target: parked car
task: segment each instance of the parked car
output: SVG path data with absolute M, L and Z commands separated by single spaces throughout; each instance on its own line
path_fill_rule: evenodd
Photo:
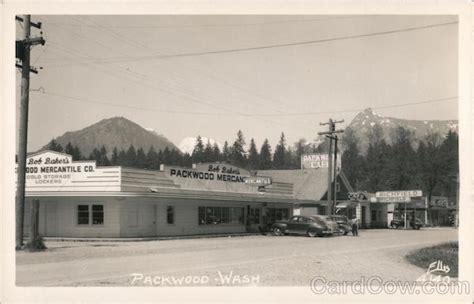
M 343 235 L 347 235 L 352 229 L 351 225 L 349 222 L 348 218 L 344 215 L 330 215 L 329 218 L 337 223 L 338 227 Z
M 329 218 L 325 216 L 317 215 L 312 216 L 293 216 L 290 220 L 286 221 L 279 221 L 275 222 L 272 226 L 272 230 L 274 235 L 279 236 L 289 234 L 305 234 L 310 237 L 332 235 L 339 232 L 338 224 Z
M 409 219 L 407 225 L 407 226 L 418 230 L 419 229 L 424 226 L 423 222 L 420 219 L 416 218 L 414 223 L 412 219 Z M 404 220 L 401 218 L 397 218 L 399 219 L 393 219 L 390 224 L 390 227 L 393 228 L 398 228 L 402 227 L 402 229 L 405 225 Z

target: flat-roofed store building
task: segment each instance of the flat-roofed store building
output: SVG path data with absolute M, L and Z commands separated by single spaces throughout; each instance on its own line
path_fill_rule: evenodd
M 32 200 L 40 200 L 39 225 L 40 234 L 47 237 L 145 237 L 229 233 L 239 233 L 249 231 L 256 231 L 276 220 L 289 218 L 292 214 L 295 198 L 293 194 L 293 183 L 273 182 L 271 178 L 251 174 L 247 171 L 227 164 L 199 164 L 189 168 L 163 166 L 158 170 L 144 170 L 121 167 L 97 167 L 95 161 L 73 161 L 71 155 L 50 151 L 43 151 L 28 156 L 27 167 L 25 218 L 25 232 L 29 232 L 30 208 Z

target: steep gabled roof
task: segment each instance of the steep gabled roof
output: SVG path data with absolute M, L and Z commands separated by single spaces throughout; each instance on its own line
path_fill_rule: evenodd
M 257 171 L 257 176 L 266 176 L 271 177 L 273 182 L 292 183 L 293 185 L 293 194 L 296 200 L 305 200 L 320 201 L 327 191 L 328 172 L 327 168 L 321 168 L 319 169 L 293 170 L 261 170 Z

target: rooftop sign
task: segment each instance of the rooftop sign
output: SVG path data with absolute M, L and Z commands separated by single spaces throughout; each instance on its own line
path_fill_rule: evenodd
M 393 198 L 400 197 L 404 198 L 409 197 L 421 197 L 422 195 L 422 190 L 405 190 L 401 191 L 384 191 L 376 192 L 376 197 L 379 198 Z
M 329 166 L 329 161 L 328 154 L 304 154 L 302 155 L 301 156 L 301 168 L 304 169 L 309 169 L 328 168 Z M 341 168 L 341 156 L 342 155 L 338 154 L 337 159 L 337 169 L 340 170 Z
M 120 167 L 105 167 L 101 168 L 97 167 L 95 161 L 73 161 L 72 156 L 67 154 L 53 151 L 43 151 L 31 155 L 27 157 L 26 168 L 26 183 L 25 185 L 26 191 L 120 191 Z

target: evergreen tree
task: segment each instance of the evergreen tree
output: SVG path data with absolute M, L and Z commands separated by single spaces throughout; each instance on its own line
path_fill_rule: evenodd
M 359 185 L 363 178 L 364 164 L 364 160 L 360 153 L 358 146 L 358 140 L 355 133 L 352 129 L 347 129 L 344 134 L 344 136 L 342 139 L 342 148 L 343 152 L 341 156 L 341 163 L 342 169 L 350 183 L 358 192 Z
M 222 152 L 222 154 L 221 161 L 230 162 L 231 151 L 230 150 L 229 145 L 227 141 L 225 141 L 224 146 Z
M 62 146 L 54 139 L 52 139 L 48 145 L 47 149 L 53 151 L 60 152 L 64 152 L 64 150 Z
M 241 167 L 246 167 L 246 154 L 244 148 L 245 144 L 245 140 L 243 134 L 243 133 L 240 129 L 237 134 L 237 138 L 232 146 L 230 153 L 231 163 L 236 166 Z
M 387 178 L 390 189 L 395 190 L 409 190 L 416 186 L 416 182 L 415 175 L 416 177 L 415 154 L 412 143 L 412 135 L 410 131 L 403 127 L 399 127 L 394 131 L 393 142 L 390 151 L 386 178 Z
M 279 143 L 276 145 L 275 152 L 273 158 L 273 168 L 276 169 L 284 169 L 286 165 L 285 160 L 286 162 L 286 153 L 287 153 L 285 145 L 286 145 L 285 136 L 283 132 L 282 131 Z
M 181 162 L 181 166 L 187 167 L 191 167 L 192 165 L 192 158 L 190 154 L 188 153 L 184 153 L 186 154 L 182 155 Z
M 73 160 L 76 161 L 80 160 L 82 157 L 80 151 L 78 147 L 73 145 L 72 145 L 69 141 L 64 150 L 65 153 L 71 155 Z
M 259 169 L 262 170 L 267 170 L 272 168 L 272 162 L 271 147 L 268 141 L 268 139 L 265 139 L 264 142 L 261 147 L 259 155 Z
M 174 149 L 173 149 L 170 151 L 169 162 L 172 165 L 180 165 L 181 161 L 181 154 L 178 150 Z
M 379 125 L 374 125 L 374 127 L 370 130 L 368 135 L 369 141 L 369 145 L 364 163 L 364 169 L 363 175 L 364 175 L 362 188 L 367 191 L 372 192 L 388 190 L 387 175 L 386 177 L 387 172 L 388 160 L 390 149 L 386 142 L 381 135 L 382 130 Z
M 444 177 L 441 181 L 442 188 L 443 194 L 449 197 L 453 197 L 458 195 L 458 185 L 457 180 L 459 177 L 459 138 L 457 133 L 450 130 L 444 139 L 441 145 L 440 149 L 440 153 L 442 161 L 442 170 L 444 173 Z
M 94 148 L 92 152 L 90 154 L 88 158 L 89 160 L 93 160 L 97 162 L 95 163 L 98 165 L 100 165 L 101 158 L 101 154 L 99 149 L 95 148 Z
M 136 154 L 136 158 L 135 167 L 139 168 L 143 168 L 142 169 L 147 167 L 147 158 L 143 148 L 142 149 L 141 147 L 137 149 Z
M 161 168 L 160 167 L 161 164 L 165 164 L 164 159 L 164 154 L 162 150 L 158 150 L 160 151 L 158 152 L 156 162 L 157 168 Z M 169 165 L 168 163 L 167 165 Z
M 192 157 L 194 163 L 200 163 L 204 162 L 204 145 L 202 139 L 203 138 L 199 135 L 198 135 L 195 146 L 193 150 Z
M 104 145 L 102 145 L 101 149 L 99 151 L 100 154 L 99 159 L 98 165 L 103 166 L 109 166 L 110 164 L 110 162 L 107 156 L 107 151 Z
M 123 166 L 134 167 L 135 167 L 137 158 L 136 150 L 132 143 L 131 144 L 125 154 L 125 158 L 124 161 Z
M 111 165 L 116 166 L 118 165 L 118 150 L 115 146 L 112 152 L 111 160 L 110 161 Z
M 120 166 L 124 166 L 126 162 L 126 153 L 122 148 L 118 154 L 117 160 L 117 164 L 116 165 Z
M 72 155 L 73 151 L 73 145 L 69 142 L 68 142 L 64 149 L 64 153 L 71 155 Z
M 203 162 L 207 163 L 210 162 L 217 161 L 217 159 L 214 159 L 213 154 L 214 154 L 213 150 L 213 146 L 211 144 L 209 138 L 204 149 L 203 154 Z
M 295 154 L 295 163 L 294 168 L 297 169 L 301 168 L 301 158 L 304 153 L 305 153 L 305 150 L 307 143 L 306 141 L 303 137 L 296 142 L 294 146 Z
M 221 152 L 219 147 L 217 143 L 214 143 L 212 149 L 212 157 L 213 161 L 217 161 L 216 162 L 221 160 Z
M 82 159 L 82 154 L 78 146 L 73 146 L 72 152 L 73 160 L 76 160 L 77 161 Z
M 163 149 L 163 154 L 162 161 L 161 163 L 165 165 L 170 165 L 172 164 L 171 153 L 170 149 L 167 147 L 165 147 L 164 151 Z
M 252 138 L 250 143 L 248 159 L 248 165 L 249 169 L 253 170 L 257 170 L 259 166 L 259 156 L 254 139 Z
M 298 165 L 296 164 L 298 163 L 296 158 L 296 151 L 294 151 L 292 147 L 288 147 L 285 153 L 285 158 L 284 162 L 285 164 L 283 168 L 284 169 L 299 169 Z
M 159 163 L 157 163 L 157 158 L 158 156 L 153 146 L 150 146 L 150 147 L 146 155 L 146 167 L 147 169 L 158 170 L 159 168 Z

